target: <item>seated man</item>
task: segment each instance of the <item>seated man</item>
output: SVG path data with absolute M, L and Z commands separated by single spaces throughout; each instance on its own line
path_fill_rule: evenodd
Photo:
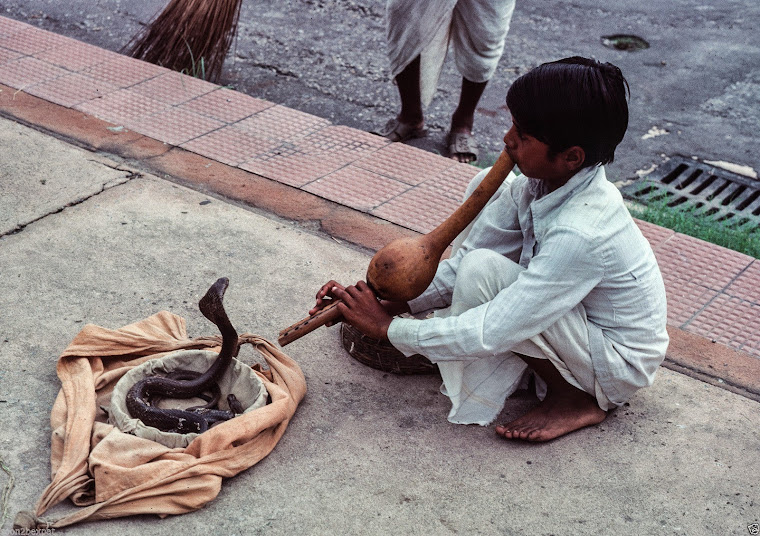
M 506 438 L 544 442 L 604 420 L 609 410 L 626 402 L 640 388 L 651 385 L 667 348 L 665 289 L 654 254 L 628 212 L 617 189 L 606 178 L 603 164 L 611 162 L 628 125 L 627 83 L 617 66 L 577 57 L 541 65 L 516 80 L 506 95 L 513 122 L 504 139 L 505 150 L 522 172 L 509 178 L 478 217 L 454 254 L 439 265 L 434 281 L 422 295 L 408 303 L 379 302 L 365 282 L 344 288 L 331 280 L 318 291 L 315 312 L 335 297 L 344 301 L 339 307 L 344 319 L 372 338 L 387 339 L 404 354 L 421 353 L 439 366 L 444 382 L 443 391 L 453 401 L 449 421 L 487 425 L 497 417 L 507 397 L 520 387 L 528 368 L 536 373 L 540 404 L 525 415 L 495 430 Z M 418 313 L 437 308 L 434 317 L 422 319 L 393 317 L 403 311 Z

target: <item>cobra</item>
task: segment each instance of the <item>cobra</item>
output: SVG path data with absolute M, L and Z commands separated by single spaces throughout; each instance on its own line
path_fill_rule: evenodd
M 126 397 L 126 405 L 131 416 L 141 420 L 145 425 L 154 427 L 166 432 L 189 433 L 202 433 L 215 423 L 231 419 L 243 410 L 232 394 L 228 398 L 232 411 L 215 409 L 209 404 L 183 410 L 177 409 L 165 409 L 156 407 L 155 402 L 160 398 L 186 399 L 199 396 L 208 391 L 218 392 L 218 382 L 229 366 L 238 349 L 238 335 L 228 318 L 223 306 L 223 298 L 229 283 L 228 278 L 219 278 L 208 290 L 199 303 L 200 310 L 205 317 L 217 326 L 222 336 L 222 345 L 219 355 L 207 371 L 201 374 L 190 371 L 175 371 L 167 376 L 151 376 L 138 381 L 129 390 Z

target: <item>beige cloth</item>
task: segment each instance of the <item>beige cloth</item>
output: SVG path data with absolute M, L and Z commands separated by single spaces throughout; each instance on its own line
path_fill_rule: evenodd
M 297 363 L 265 339 L 249 334 L 240 336 L 241 343 L 251 343 L 269 364 L 269 371 L 257 371 L 270 395 L 271 403 L 221 424 L 200 435 L 185 448 L 171 448 L 124 433 L 106 422 L 106 414 L 99 407 L 109 405 L 111 391 L 119 378 L 132 368 L 150 359 L 181 349 L 220 348 L 220 336 L 188 339 L 184 319 L 167 312 L 163 312 L 115 331 L 87 324 L 58 359 L 57 370 L 62 386 L 51 413 L 52 440 L 51 452 L 52 480 L 38 501 L 33 512 L 21 512 L 13 525 L 19 528 L 59 528 L 79 522 L 138 514 L 180 514 L 196 510 L 215 498 L 221 488 L 222 478 L 231 477 L 252 466 L 271 452 L 281 437 L 306 392 L 305 378 Z M 52 523 L 39 519 L 48 509 L 68 498 L 83 508 Z

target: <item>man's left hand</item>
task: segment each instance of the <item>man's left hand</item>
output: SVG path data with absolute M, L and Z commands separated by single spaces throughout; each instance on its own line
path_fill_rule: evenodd
M 364 281 L 359 281 L 356 285 L 347 287 L 343 289 L 336 287 L 332 288 L 332 294 L 343 302 L 338 307 L 344 319 L 350 324 L 369 337 L 380 340 L 387 339 L 387 333 L 392 317 L 378 300 L 375 294 Z

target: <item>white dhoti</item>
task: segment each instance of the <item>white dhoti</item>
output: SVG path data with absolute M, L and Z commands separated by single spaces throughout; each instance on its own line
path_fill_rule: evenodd
M 447 51 L 451 48 L 457 68 L 465 79 L 475 83 L 487 82 L 493 75 L 502 54 L 516 0 L 388 0 L 386 12 L 388 55 L 390 60 L 392 76 L 396 76 L 420 55 L 420 85 L 423 106 L 429 104 L 436 89 Z
M 441 390 L 453 403 L 448 418 L 452 423 L 488 425 L 498 416 L 506 399 L 520 387 L 528 367 L 515 353 L 539 359 L 549 359 L 568 383 L 594 396 L 600 408 L 606 411 L 614 406 L 604 394 L 595 376 L 590 353 L 586 314 L 583 305 L 579 304 L 545 331 L 497 356 L 464 361 L 441 361 L 437 362 L 444 384 Z M 457 315 L 469 309 L 490 301 L 502 290 L 514 283 L 523 267 L 491 250 L 479 249 L 470 252 L 463 258 L 458 271 L 450 308 L 434 313 L 441 316 Z M 542 399 L 546 391 L 544 382 L 536 377 L 537 393 Z

